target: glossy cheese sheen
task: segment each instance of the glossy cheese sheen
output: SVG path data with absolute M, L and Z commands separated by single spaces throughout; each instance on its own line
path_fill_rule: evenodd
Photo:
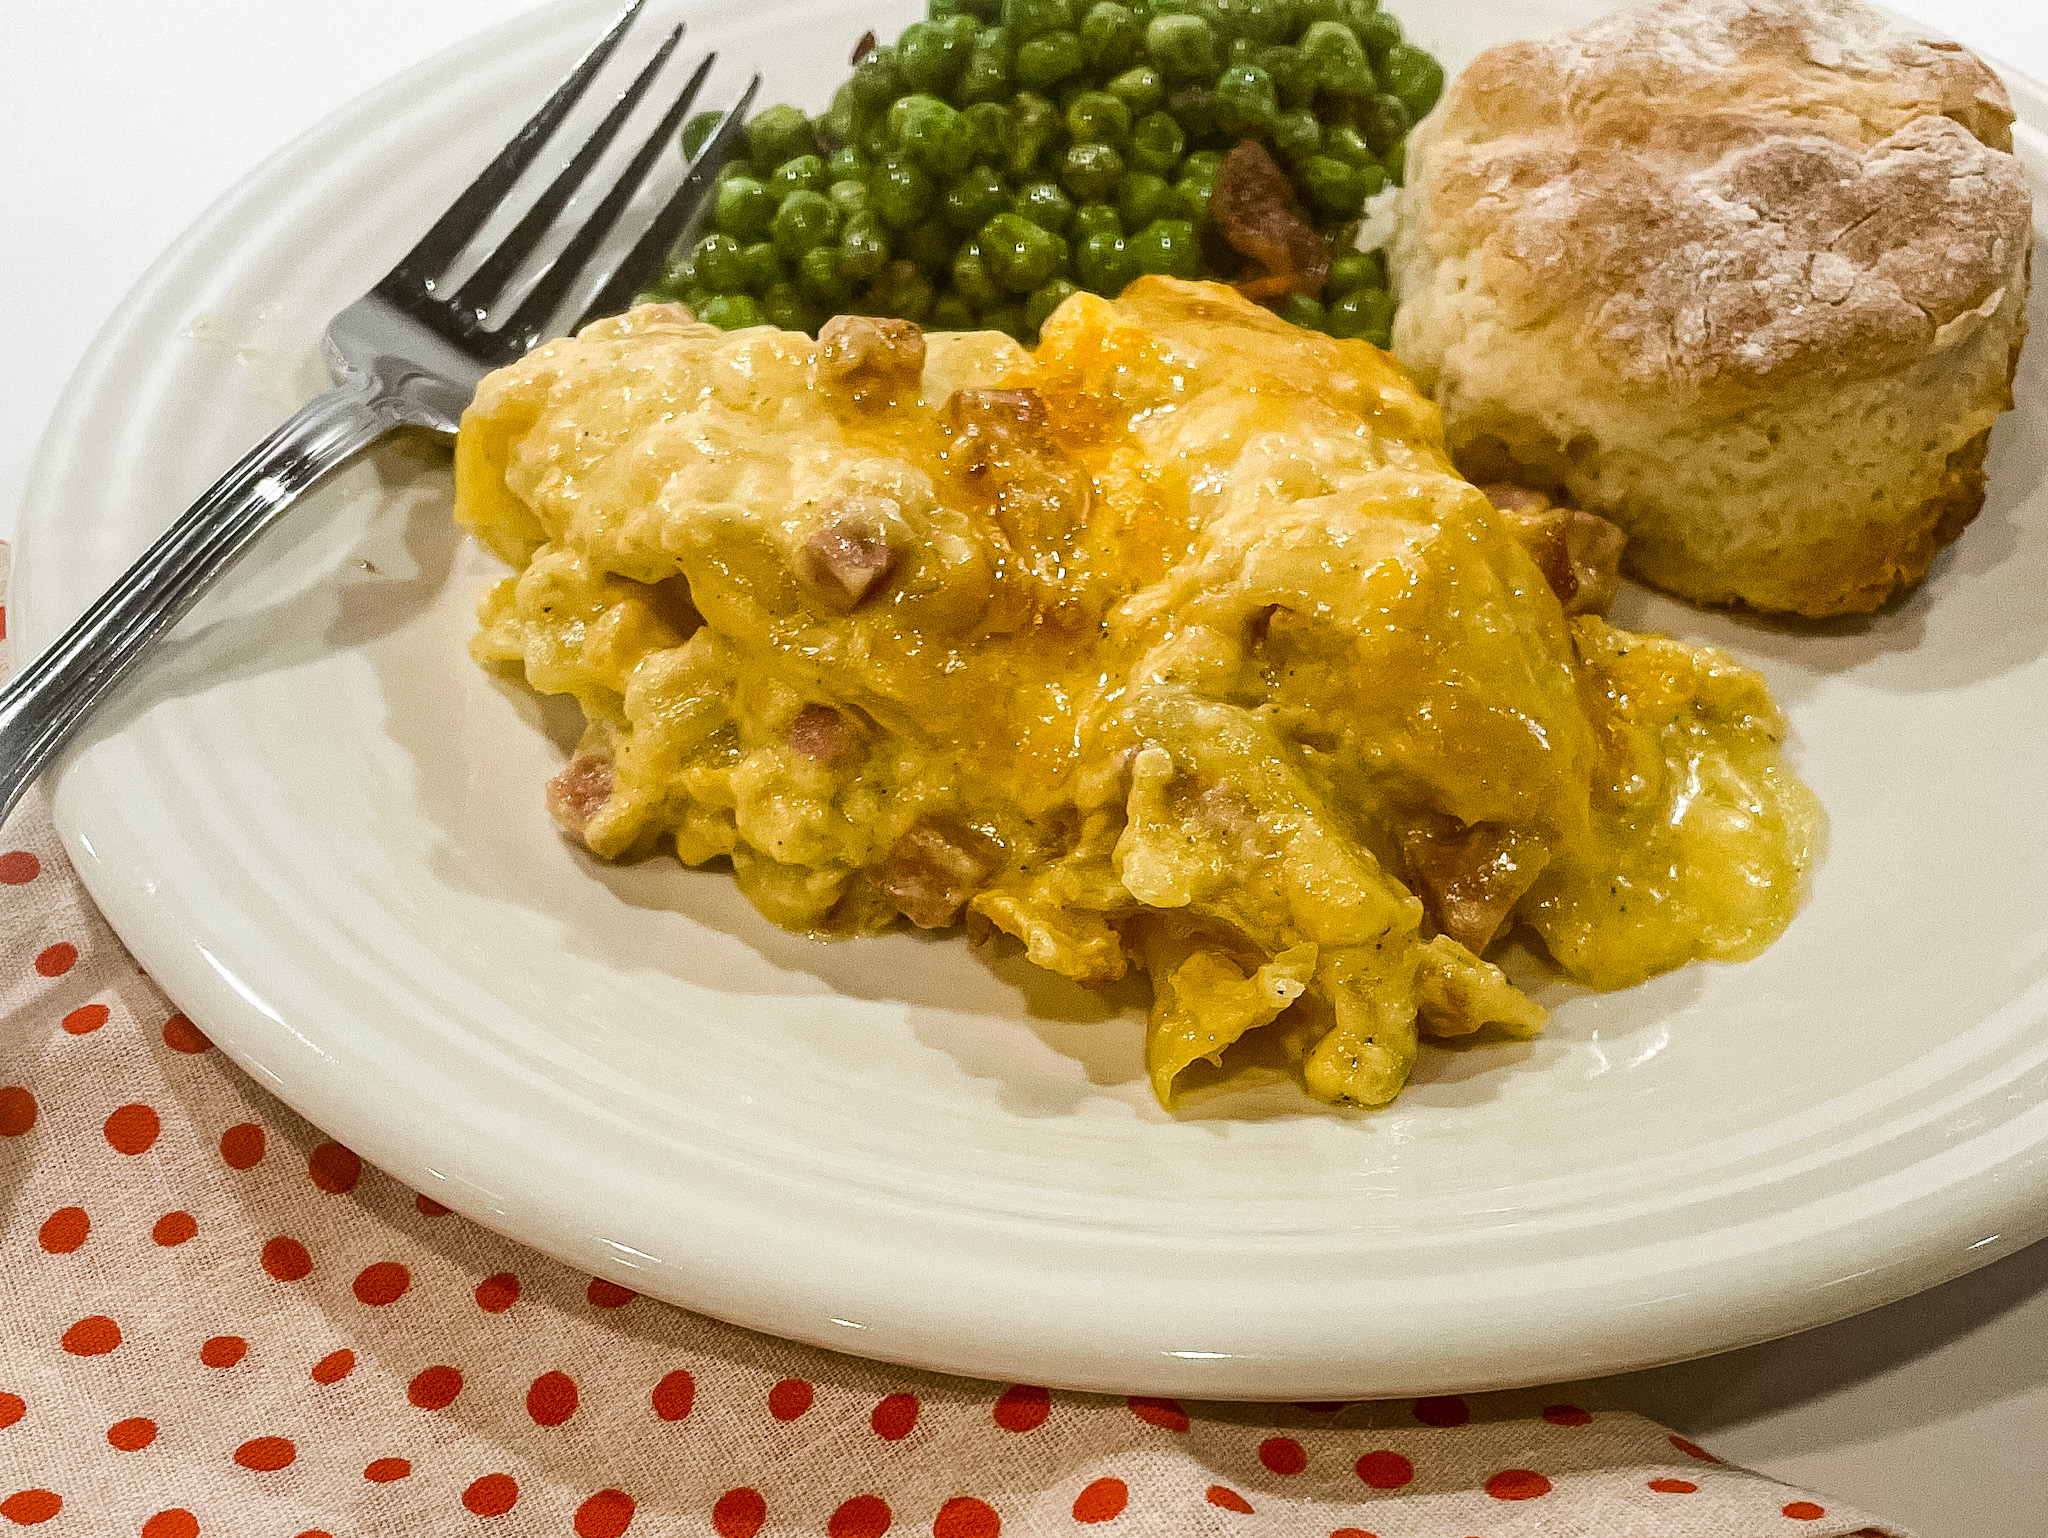
M 1741 957 L 1768 943 L 1792 916 L 1817 813 L 1779 754 L 1781 723 L 1759 680 L 1721 654 L 1567 618 L 1530 557 L 1446 457 L 1436 411 L 1381 352 L 1294 328 L 1218 286 L 1147 278 L 1114 303 L 1079 295 L 1048 320 L 1035 356 L 996 334 L 933 335 L 914 385 L 848 392 L 808 337 L 765 330 L 726 334 L 652 306 L 545 348 L 484 382 L 458 444 L 458 515 L 519 572 L 485 597 L 475 655 L 579 701 L 590 724 L 556 808 L 603 855 L 671 843 L 690 864 L 726 856 L 746 895 L 779 924 L 839 932 L 955 919 L 1017 937 L 1035 963 L 1094 986 L 1141 966 L 1155 985 L 1148 1060 L 1162 1102 L 1251 1061 L 1286 1062 L 1320 1098 L 1378 1105 L 1399 1092 L 1422 1034 L 1537 1030 L 1543 1013 L 1474 951 L 1522 919 L 1577 978 L 1616 987 L 1698 956 Z M 847 530 L 889 569 L 849 610 L 818 582 L 814 552 Z

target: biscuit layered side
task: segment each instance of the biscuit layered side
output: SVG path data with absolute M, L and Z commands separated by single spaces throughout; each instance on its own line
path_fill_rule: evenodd
M 2032 228 L 2030 195 L 2011 145 L 2009 99 L 1993 72 L 1956 45 L 1914 39 L 1853 0 L 1657 0 L 1560 38 L 1490 49 L 1468 68 L 1410 140 L 1403 223 L 1391 254 L 1399 296 L 1394 350 L 1443 408 L 1451 447 L 1468 474 L 1555 490 L 1629 531 L 1629 564 L 1642 578 L 1687 598 L 1818 616 L 1871 610 L 1914 581 L 1981 508 L 1987 433 L 2005 408 L 2024 332 Z

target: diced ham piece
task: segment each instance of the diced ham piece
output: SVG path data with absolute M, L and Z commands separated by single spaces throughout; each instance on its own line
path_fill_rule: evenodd
M 1530 554 L 1568 614 L 1604 614 L 1615 594 L 1626 534 L 1604 518 L 1576 509 L 1557 507 L 1544 494 L 1504 483 L 1480 488 L 1499 511 L 1509 531 Z
M 546 804 L 549 812 L 565 830 L 581 835 L 609 799 L 615 786 L 611 761 L 595 756 L 577 757 L 546 783 Z
M 957 922 L 965 905 L 1004 864 L 1004 850 L 994 839 L 952 818 L 926 816 L 920 819 L 897 840 L 878 873 L 878 887 L 915 926 L 926 929 L 942 929 Z
M 857 723 L 845 713 L 825 705 L 813 703 L 804 706 L 786 731 L 786 740 L 795 752 L 816 762 L 829 766 L 840 764 L 855 756 L 863 743 L 865 734 Z
M 830 318 L 820 328 L 812 365 L 813 383 L 818 389 L 851 395 L 858 404 L 880 403 L 900 391 L 915 391 L 921 379 L 926 354 L 924 334 L 915 323 L 891 318 L 843 315 Z
M 1231 150 L 1220 167 L 1209 206 L 1209 216 L 1217 229 L 1235 250 L 1265 267 L 1263 276 L 1235 284 L 1240 292 L 1256 300 L 1277 300 L 1293 293 L 1320 296 L 1332 259 L 1328 239 L 1316 231 L 1295 204 L 1291 181 L 1260 142 L 1245 139 Z
M 1548 851 L 1535 840 L 1517 835 L 1502 824 L 1481 822 L 1445 835 L 1416 829 L 1404 835 L 1401 848 L 1409 870 L 1410 882 L 1437 930 L 1480 956 L 1548 861 Z
M 850 613 L 879 586 L 894 568 L 896 553 L 874 519 L 863 516 L 857 505 L 850 505 L 808 538 L 800 553 L 797 570 L 806 587 L 821 604 L 837 613 Z

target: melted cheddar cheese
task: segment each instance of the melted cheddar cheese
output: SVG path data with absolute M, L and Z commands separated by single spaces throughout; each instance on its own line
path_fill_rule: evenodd
M 961 922 L 1014 935 L 1036 964 L 1095 987 L 1142 967 L 1154 985 L 1147 1063 L 1163 1104 L 1253 1031 L 1296 1062 L 1306 1087 L 1328 1102 L 1386 1103 L 1409 1077 L 1420 1034 L 1534 1033 L 1544 1014 L 1481 954 L 1519 921 L 1574 978 L 1615 988 L 1696 957 L 1743 958 L 1770 942 L 1792 916 L 1817 812 L 1781 757 L 1782 722 L 1758 678 L 1722 654 L 1567 616 L 1532 557 L 1447 457 L 1437 412 L 1383 352 L 1295 328 L 1218 286 L 1145 278 L 1116 302 L 1076 295 L 1048 321 L 1035 355 L 996 334 L 917 335 L 901 324 L 853 322 L 822 340 L 765 329 L 723 334 L 673 307 L 649 306 L 543 348 L 483 382 L 458 441 L 458 516 L 517 571 L 485 596 L 474 654 L 581 704 L 589 730 L 549 797 L 558 817 L 603 856 L 669 845 L 691 865 L 725 858 L 746 895 L 777 924 L 832 933 Z

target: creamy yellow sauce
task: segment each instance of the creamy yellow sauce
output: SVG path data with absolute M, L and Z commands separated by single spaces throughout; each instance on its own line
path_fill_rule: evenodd
M 670 845 L 691 865 L 723 857 L 760 911 L 790 928 L 845 932 L 960 921 L 1017 936 L 1034 963 L 1096 987 L 1143 967 L 1155 989 L 1147 1057 L 1161 1102 L 1252 1031 L 1296 1061 L 1307 1088 L 1329 1102 L 1386 1103 L 1409 1077 L 1420 1034 L 1534 1033 L 1544 1014 L 1476 951 L 1523 924 L 1572 977 L 1615 988 L 1696 957 L 1740 959 L 1774 939 L 1793 913 L 1818 813 L 1781 756 L 1782 723 L 1759 678 L 1720 653 L 1567 616 L 1532 559 L 1446 456 L 1437 412 L 1382 352 L 1295 328 L 1218 286 L 1145 278 L 1115 303 L 1080 294 L 1049 319 L 1035 355 L 996 334 L 931 335 L 919 370 L 841 374 L 823 343 L 765 329 L 727 334 L 651 306 L 544 348 L 483 382 L 458 442 L 458 515 L 518 571 L 486 595 L 474 655 L 580 702 L 590 726 L 550 804 L 601 855 Z

